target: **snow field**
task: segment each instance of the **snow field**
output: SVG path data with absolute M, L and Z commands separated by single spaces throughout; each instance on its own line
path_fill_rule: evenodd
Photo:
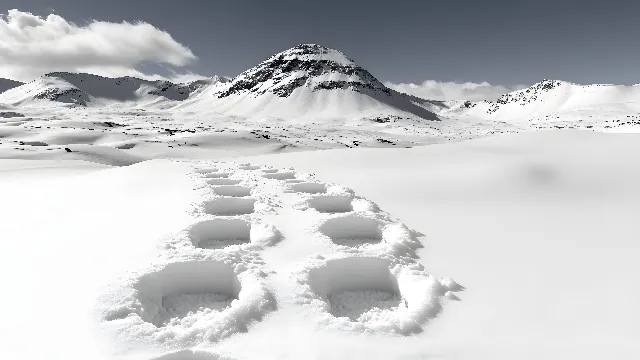
M 251 331 L 251 327 L 279 308 L 279 299 L 292 299 L 299 312 L 311 314 L 318 326 L 356 333 L 389 333 L 407 336 L 421 332 L 424 325 L 441 311 L 441 302 L 463 288 L 451 280 L 440 281 L 427 273 L 416 261 L 416 249 L 421 246 L 416 233 L 383 212 L 374 204 L 341 185 L 318 183 L 311 174 L 300 174 L 291 169 L 272 169 L 253 165 L 216 162 L 215 168 L 202 160 L 192 172 L 202 186 L 204 197 L 192 206 L 193 223 L 183 230 L 160 240 L 161 252 L 155 263 L 141 269 L 131 271 L 106 293 L 99 306 L 104 325 L 116 330 L 118 341 L 142 344 L 160 349 L 168 354 L 156 359 L 209 359 L 216 355 L 188 350 L 208 347 L 236 334 Z M 280 294 L 270 284 L 278 266 L 265 261 L 261 255 L 265 251 L 285 243 L 292 247 L 292 240 L 296 245 L 321 250 L 312 255 L 313 250 L 292 253 L 291 263 L 295 264 L 285 276 L 295 285 L 290 294 Z M 281 221 L 295 221 L 312 237 L 279 229 L 272 224 Z

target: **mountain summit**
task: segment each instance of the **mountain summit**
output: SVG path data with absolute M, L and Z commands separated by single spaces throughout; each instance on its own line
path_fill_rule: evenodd
M 314 90 L 348 89 L 359 92 L 369 92 L 390 94 L 391 90 L 386 87 L 367 71 L 358 65 L 341 52 L 322 46 L 314 44 L 301 44 L 290 49 L 274 55 L 258 65 L 246 71 L 234 78 L 229 87 L 218 94 L 219 98 L 250 92 L 259 95 L 269 92 L 281 97 L 288 97 L 295 90 L 304 86 Z

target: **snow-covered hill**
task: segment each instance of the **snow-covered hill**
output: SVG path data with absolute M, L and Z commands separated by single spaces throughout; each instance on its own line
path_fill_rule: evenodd
M 168 81 L 150 81 L 132 77 L 110 78 L 89 74 L 60 72 L 47 74 L 33 81 L 0 94 L 0 102 L 16 106 L 46 106 L 47 102 L 70 104 L 95 107 L 116 104 L 120 107 L 142 108 L 162 103 L 162 108 L 167 110 L 171 108 L 179 112 L 214 113 L 251 118 L 266 116 L 290 119 L 304 117 L 315 119 L 343 119 L 362 118 L 371 119 L 406 118 L 428 120 L 440 120 L 433 111 L 435 103 L 397 92 L 385 86 L 366 70 L 338 51 L 314 44 L 303 44 L 274 55 L 258 65 L 231 79 L 216 77 L 184 84 L 175 84 Z
M 48 101 L 86 106 L 92 105 L 96 106 L 117 103 L 129 103 L 133 106 L 142 106 L 151 104 L 160 100 L 183 101 L 204 86 L 226 81 L 226 79 L 217 77 L 203 80 L 198 80 L 185 84 L 175 84 L 165 80 L 152 81 L 131 77 L 110 78 L 84 73 L 57 72 L 47 74 L 29 83 L 15 87 L 5 92 L 0 95 L 0 102 L 15 105 L 26 105 L 38 103 L 42 106 L 42 101 Z
M 639 132 L 640 128 L 640 86 L 580 85 L 554 80 L 545 80 L 526 89 L 506 94 L 495 102 L 435 101 L 399 93 L 386 87 L 370 73 L 341 52 L 318 45 L 302 44 L 274 55 L 234 78 L 213 77 L 182 84 L 125 77 L 116 79 L 87 74 L 55 73 L 49 74 L 0 94 L 0 158 L 82 159 L 115 165 L 129 164 L 159 157 L 210 157 L 352 147 L 408 147 L 548 128 L 576 128 L 594 131 Z
M 8 79 L 0 78 L 0 93 L 1 93 L 12 88 L 19 86 L 24 84 L 21 82 Z
M 372 75 L 341 52 L 314 44 L 302 44 L 272 56 L 258 65 L 240 74 L 230 82 L 219 87 L 203 96 L 199 96 L 178 106 L 181 109 L 192 109 L 209 110 L 231 115 L 250 116 L 273 116 L 283 118 L 296 118 L 304 116 L 311 118 L 341 118 L 394 115 L 432 120 L 438 120 L 436 114 L 421 105 L 422 101 L 416 101 L 414 97 L 399 93 L 386 87 Z
M 544 80 L 528 88 L 505 94 L 494 102 L 485 101 L 477 102 L 457 102 L 454 106 L 457 112 L 479 117 L 488 117 L 496 119 L 523 120 L 548 116 L 554 114 L 584 109 L 589 109 L 603 111 L 613 110 L 617 111 L 622 110 L 634 113 L 640 110 L 640 85 L 630 86 L 603 84 L 581 85 L 559 80 Z

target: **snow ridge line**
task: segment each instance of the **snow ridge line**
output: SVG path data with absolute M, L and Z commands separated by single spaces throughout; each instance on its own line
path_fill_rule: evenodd
M 419 261 L 416 250 L 422 246 L 417 237 L 423 236 L 379 209 L 377 205 L 341 185 L 318 182 L 312 174 L 297 173 L 294 169 L 281 170 L 254 165 L 229 162 L 196 162 L 194 173 L 210 192 L 193 210 L 194 222 L 179 233 L 162 240 L 160 260 L 145 270 L 131 273 L 129 278 L 111 289 L 102 310 L 103 325 L 116 326 L 122 340 L 131 343 L 145 343 L 172 351 L 158 360 L 175 353 L 190 359 L 208 359 L 207 354 L 184 353 L 190 348 L 211 346 L 235 334 L 250 331 L 251 326 L 279 309 L 282 299 L 293 299 L 290 305 L 312 316 L 320 327 L 357 333 L 409 335 L 421 332 L 426 323 L 440 313 L 444 299 L 459 300 L 454 293 L 464 289 L 450 278 L 437 278 L 427 273 Z M 293 265 L 285 266 L 263 259 L 280 250 L 293 255 L 288 261 Z M 276 280 L 286 276 L 286 283 L 294 284 L 292 288 L 281 288 Z

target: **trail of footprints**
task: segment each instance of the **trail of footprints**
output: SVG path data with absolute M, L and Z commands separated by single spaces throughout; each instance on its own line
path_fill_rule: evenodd
M 249 331 L 252 325 L 278 309 L 277 296 L 269 285 L 269 278 L 276 274 L 260 255 L 266 248 L 315 241 L 321 244 L 322 252 L 300 259 L 292 272 L 286 275 L 296 284 L 294 294 L 286 294 L 302 312 L 314 314 L 320 325 L 345 331 L 409 335 L 421 332 L 424 325 L 441 311 L 443 299 L 459 300 L 455 293 L 464 289 L 450 278 L 436 278 L 425 271 L 415 251 L 421 246 L 418 238 L 423 235 L 408 228 L 372 203 L 340 185 L 320 183 L 311 175 L 253 165 L 215 162 L 193 170 L 206 189 L 205 199 L 194 207 L 194 223 L 182 231 L 163 240 L 161 257 L 157 263 L 130 273 L 128 278 L 110 289 L 102 313 L 106 324 L 118 324 L 123 338 L 164 345 L 178 351 L 157 359 L 211 359 L 212 354 L 193 352 L 184 348 L 217 342 L 234 334 Z M 288 230 L 283 233 L 268 220 L 278 216 L 291 218 L 287 221 L 301 223 L 305 233 Z

